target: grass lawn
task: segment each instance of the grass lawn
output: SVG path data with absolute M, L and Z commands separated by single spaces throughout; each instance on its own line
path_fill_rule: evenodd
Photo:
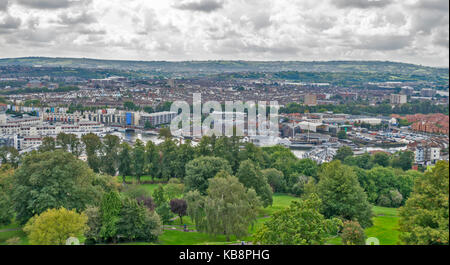
M 150 176 L 141 176 L 140 180 L 142 181 L 140 182 L 151 181 L 152 181 L 152 177 Z M 133 176 L 126 176 L 126 178 L 125 178 L 127 182 L 134 182 L 138 180 Z M 167 179 L 163 179 L 155 178 L 154 180 L 157 182 L 167 182 Z M 122 176 L 117 176 L 117 181 L 120 183 L 122 183 Z
M 13 229 L 18 229 L 20 230 L 10 231 L 0 232 L 0 241 L 0 245 L 5 245 L 7 244 L 6 240 L 16 237 L 20 238 L 20 244 L 22 245 L 26 245 L 28 244 L 28 240 L 26 235 L 21 228 L 19 224 L 15 223 L 5 226 L 0 226 L 0 231 L 2 230 Z
M 292 201 L 300 200 L 299 198 L 284 194 L 280 194 L 276 193 L 273 196 L 273 202 L 272 206 L 265 208 L 260 211 L 260 216 L 266 216 L 271 215 L 276 212 L 286 208 L 290 205 Z
M 397 245 L 399 242 L 399 237 L 400 233 L 398 224 L 399 218 L 398 213 L 398 209 L 392 208 L 381 207 L 375 206 L 373 209 L 375 215 L 376 215 L 373 219 L 374 225 L 371 227 L 366 229 L 366 237 L 375 237 L 379 239 L 381 245 Z
M 153 191 L 160 185 L 158 184 L 141 184 L 141 186 L 145 188 L 145 189 L 149 191 L 153 198 Z
M 159 238 L 158 244 L 167 245 L 220 245 L 229 244 L 231 243 L 226 241 L 226 237 L 222 235 L 216 236 L 212 236 L 204 233 L 192 232 L 187 232 L 171 230 L 165 230 L 163 234 Z M 234 243 L 239 242 L 234 238 L 235 237 L 231 238 L 233 244 Z
M 399 242 L 399 235 L 400 233 L 398 223 L 399 217 L 397 208 L 391 208 L 375 206 L 374 205 L 373 210 L 374 215 L 373 219 L 373 226 L 365 229 L 366 237 L 375 237 L 380 241 L 380 245 L 397 245 Z M 342 241 L 340 237 L 335 237 L 328 240 L 327 244 L 337 245 L 341 245 Z

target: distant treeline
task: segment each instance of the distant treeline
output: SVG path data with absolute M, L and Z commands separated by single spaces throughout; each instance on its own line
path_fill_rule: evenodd
M 288 71 L 269 73 L 259 72 L 237 73 L 226 73 L 218 75 L 218 79 L 237 78 L 257 79 L 270 77 L 277 80 L 289 80 L 310 83 L 328 83 L 337 86 L 349 86 L 365 84 L 372 82 L 433 82 L 439 85 L 443 85 L 448 84 L 448 73 L 417 74 L 374 72 L 309 72 Z
M 48 87 L 38 88 L 25 88 L 12 90 L 4 91 L 0 91 L 0 94 L 5 95 L 15 95 L 19 94 L 36 93 L 56 92 L 61 92 L 78 91 L 80 87 L 74 86 L 62 86 L 60 87 L 52 90 L 47 88 Z
M 370 114 L 378 114 L 387 116 L 393 114 L 398 114 L 402 115 L 419 113 L 423 114 L 438 113 L 449 114 L 449 105 L 434 105 L 424 101 L 413 101 L 413 102 L 395 106 L 393 109 L 389 103 L 385 103 L 374 106 L 357 103 L 351 103 L 335 105 L 329 104 L 330 105 L 308 106 L 297 103 L 290 103 L 280 109 L 280 113 L 303 113 L 307 112 L 312 113 L 331 111 L 334 113 L 343 113 L 355 115 Z

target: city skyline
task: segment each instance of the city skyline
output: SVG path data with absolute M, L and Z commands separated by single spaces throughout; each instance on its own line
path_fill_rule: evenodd
M 226 60 L 274 61 L 306 61 L 363 60 L 392 61 L 439 67 L 448 67 L 448 1 L 435 0 L 429 1 L 362 0 L 340 1 L 246 1 L 235 0 L 143 1 L 136 0 L 127 2 L 95 0 L 69 1 L 0 0 L 0 58 L 39 56 L 153 61 Z

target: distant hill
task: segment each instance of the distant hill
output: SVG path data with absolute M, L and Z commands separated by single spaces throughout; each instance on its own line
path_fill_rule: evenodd
M 18 58 L 0 59 L 0 66 L 32 66 L 55 67 L 110 69 L 130 71 L 156 72 L 163 73 L 188 73 L 207 74 L 239 72 L 284 72 L 288 71 L 305 72 L 325 72 L 346 73 L 359 72 L 403 74 L 407 75 L 438 76 L 448 80 L 449 68 L 437 68 L 403 63 L 375 61 L 326 61 L 309 62 L 295 61 L 185 61 L 179 62 L 157 61 L 132 61 L 110 60 L 102 60 L 82 58 L 59 58 L 37 57 L 28 57 L 26 58 Z

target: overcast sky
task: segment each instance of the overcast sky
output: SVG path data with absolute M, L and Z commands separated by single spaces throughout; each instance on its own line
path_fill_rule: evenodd
M 155 60 L 213 60 L 220 59 L 243 60 L 387 60 L 449 67 L 449 0 L 254 0 L 56 0 L 0 0 L 0 58 L 35 56 L 68 57 L 85 57 L 106 59 Z

